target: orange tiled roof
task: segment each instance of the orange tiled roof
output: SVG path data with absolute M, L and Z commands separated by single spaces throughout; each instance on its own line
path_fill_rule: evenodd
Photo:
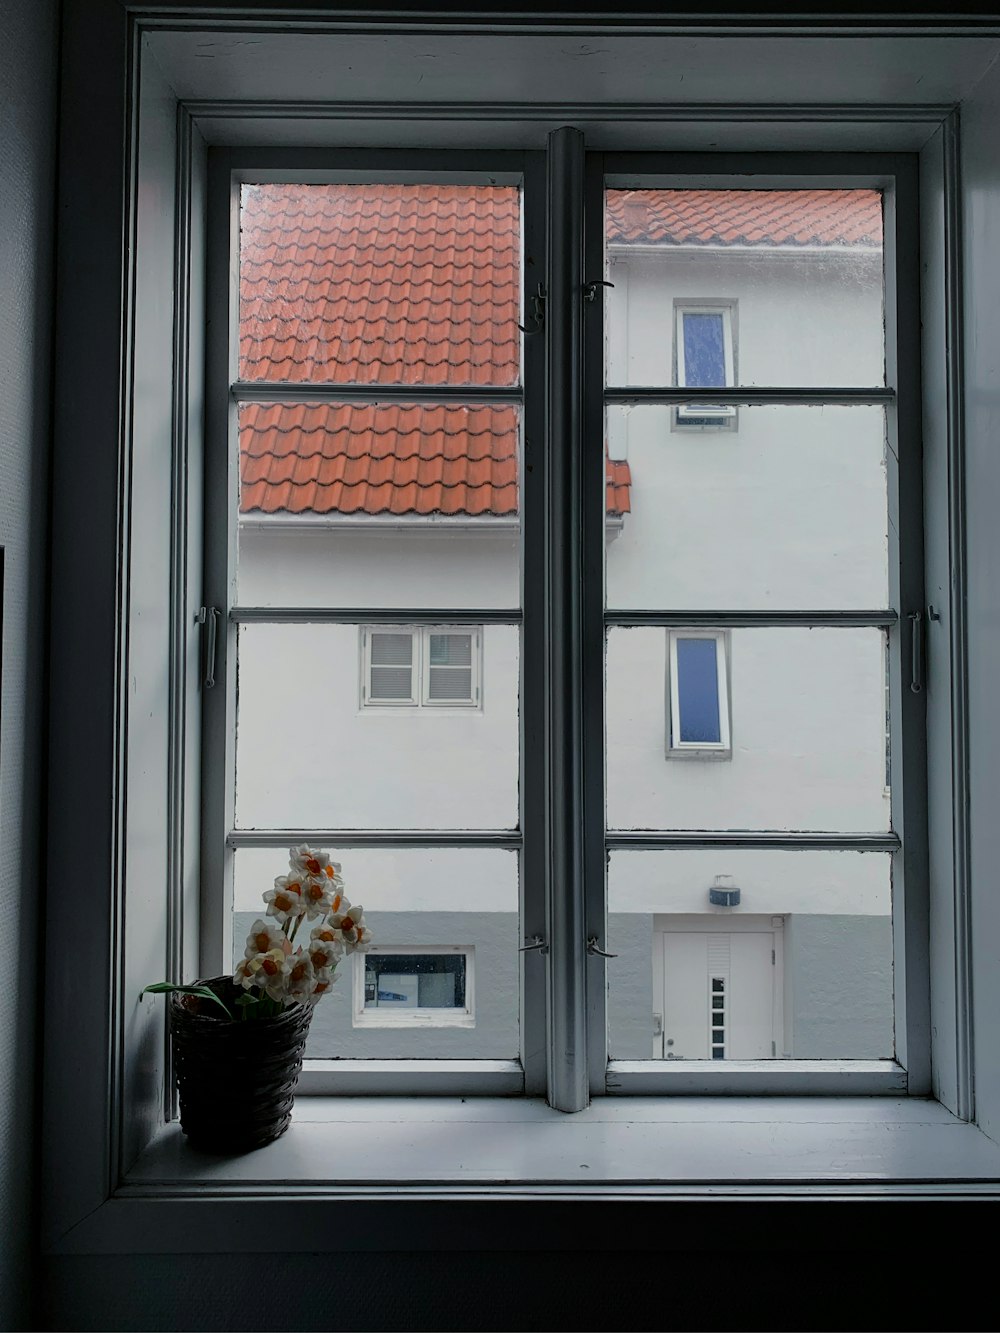
M 241 408 L 241 511 L 245 513 L 512 515 L 518 512 L 517 418 L 514 406 L 355 404 L 246 404 Z M 630 472 L 627 462 L 607 461 L 607 512 L 620 515 L 629 511 Z
M 240 378 L 302 383 L 514 385 L 519 369 L 520 196 L 514 187 L 260 184 L 244 186 L 241 211 Z M 241 412 L 241 510 L 246 513 L 510 515 L 517 512 L 517 428 L 514 407 L 245 404 Z M 881 201 L 877 191 L 774 191 L 638 190 L 608 192 L 608 241 L 769 245 L 881 243 Z M 629 512 L 629 464 L 607 460 L 607 507 L 610 515 Z
M 882 244 L 882 220 L 881 193 L 873 190 L 617 190 L 607 192 L 608 242 L 719 245 L 790 246 L 813 245 L 845 247 Z

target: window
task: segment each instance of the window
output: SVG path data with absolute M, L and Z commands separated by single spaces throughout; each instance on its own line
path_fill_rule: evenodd
M 365 627 L 362 631 L 362 673 L 361 696 L 363 706 L 474 707 L 480 705 L 480 678 L 481 630 L 452 630 L 436 627 Z
M 520 280 L 577 234 L 530 152 L 455 182 L 444 157 L 380 157 L 380 172 L 328 164 L 304 180 L 281 160 L 217 159 L 231 251 L 221 273 L 238 270 L 224 360 L 237 373 L 212 391 L 229 403 L 229 465 L 209 499 L 231 537 L 209 582 L 227 597 L 236 667 L 205 703 L 237 721 L 205 728 L 229 763 L 220 881 L 232 884 L 230 928 L 238 941 L 271 850 L 318 838 L 342 861 L 349 896 L 364 903 L 381 953 L 313 1022 L 307 1058 L 335 1063 L 396 1060 L 402 1089 L 418 1057 L 447 1091 L 455 1059 L 480 1087 L 546 1088 L 560 1110 L 581 1106 L 591 1085 L 618 1088 L 617 1063 L 638 1058 L 649 1090 L 682 1061 L 655 1058 L 654 1019 L 705 931 L 672 932 L 671 922 L 706 912 L 713 883 L 740 885 L 738 913 L 790 917 L 788 1037 L 735 1041 L 726 977 L 726 1039 L 685 1047 L 684 1065 L 731 1066 L 736 1091 L 747 1049 L 786 1060 L 885 1061 L 887 1087 L 897 1075 L 892 912 L 901 899 L 899 789 L 885 799 L 885 652 L 898 674 L 904 660 L 891 588 L 912 552 L 889 506 L 918 482 L 896 438 L 886 368 L 883 198 L 892 181 L 822 190 L 781 188 L 663 185 L 665 170 L 594 155 L 587 202 L 588 271 L 628 279 L 585 292 L 583 329 L 561 324 L 573 302 L 551 273 L 537 302 Z M 668 423 L 732 423 L 739 393 L 741 449 L 697 449 Z M 798 336 L 805 312 L 823 306 L 840 314 Z M 755 335 L 736 368 L 736 312 Z M 840 984 L 848 998 L 820 1021 L 822 995 Z M 661 352 L 672 322 L 677 366 L 671 377 Z M 666 936 L 670 963 L 655 982 L 657 941 Z M 703 1007 L 707 973 L 682 989 Z M 455 300 L 455 273 L 483 299 Z M 586 922 L 586 952 L 561 914 Z M 579 339 L 563 359 L 551 355 L 560 338 Z M 295 764 L 277 762 L 295 736 Z
M 667 754 L 676 756 L 685 754 L 724 757 L 731 754 L 727 662 L 727 637 L 725 633 L 679 631 L 669 632 L 669 697 Z
M 731 388 L 736 384 L 733 324 L 735 306 L 731 303 L 709 302 L 690 303 L 675 303 L 675 351 L 676 383 L 679 387 L 700 388 Z M 678 405 L 676 412 L 676 424 L 687 426 L 725 426 L 734 424 L 737 410 L 734 405 L 714 405 L 699 403 Z
M 353 1022 L 355 1027 L 475 1027 L 474 987 L 475 983 L 474 948 L 439 946 L 380 947 L 354 960 L 354 1005 Z

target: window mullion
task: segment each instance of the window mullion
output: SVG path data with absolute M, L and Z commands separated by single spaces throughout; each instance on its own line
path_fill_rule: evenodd
M 584 153 L 582 133 L 567 127 L 549 134 L 547 170 L 548 217 L 546 327 L 547 359 L 547 493 L 545 572 L 547 639 L 546 649 L 547 915 L 548 1103 L 567 1113 L 585 1108 L 589 1100 L 587 1045 L 584 860 L 585 820 L 583 765 L 585 735 L 583 649 L 584 632 L 583 545 L 584 446 L 583 411 Z

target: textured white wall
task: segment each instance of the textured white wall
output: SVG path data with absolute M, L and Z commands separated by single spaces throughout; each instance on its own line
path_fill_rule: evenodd
M 33 1192 L 35 1101 L 34 1097 L 35 971 L 39 901 L 25 886 L 38 884 L 43 709 L 48 423 L 55 88 L 55 4 L 48 0 L 0 5 L 0 87 L 3 91 L 3 129 L 0 135 L 0 390 L 0 543 L 5 547 L 0 768 L 0 973 L 4 978 L 4 1017 L 0 1027 L 0 1328 L 26 1327 L 35 1213 Z

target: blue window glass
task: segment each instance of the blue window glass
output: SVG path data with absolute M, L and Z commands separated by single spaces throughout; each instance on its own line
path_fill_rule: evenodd
M 713 312 L 684 312 L 682 318 L 684 349 L 684 382 L 686 387 L 726 387 L 726 371 L 723 311 Z
M 718 688 L 718 670 L 715 640 L 710 638 L 679 638 L 676 643 L 677 679 L 677 693 L 679 708 L 679 738 L 682 743 L 721 743 L 721 731 Z

